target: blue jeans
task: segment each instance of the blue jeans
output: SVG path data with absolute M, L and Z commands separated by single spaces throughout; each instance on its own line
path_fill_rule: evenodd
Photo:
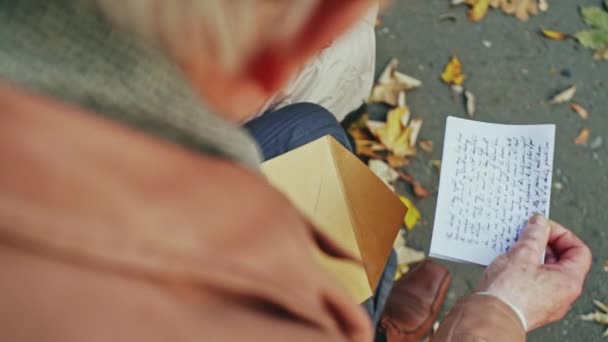
M 262 150 L 265 160 L 271 159 L 329 134 L 353 153 L 353 149 L 345 131 L 332 114 L 324 108 L 318 105 L 309 103 L 300 103 L 288 106 L 276 111 L 267 113 L 247 123 L 245 127 L 257 142 Z M 376 290 L 374 296 L 361 304 L 369 314 L 375 327 L 378 323 L 392 287 L 397 264 L 396 254 L 392 251 Z

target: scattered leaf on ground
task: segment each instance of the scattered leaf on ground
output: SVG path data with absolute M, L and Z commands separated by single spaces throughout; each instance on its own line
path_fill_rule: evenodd
M 355 144 L 356 154 L 360 156 L 377 159 L 382 159 L 380 152 L 386 148 L 384 146 L 375 141 L 365 140 L 355 140 Z
M 408 207 L 408 211 L 404 219 L 404 223 L 407 229 L 412 230 L 416 225 L 421 218 L 421 214 L 418 209 L 410 199 L 404 196 L 399 196 L 400 200 Z
M 473 93 L 467 90 L 464 94 L 465 98 L 467 115 L 470 117 L 473 117 L 475 113 L 475 97 Z
M 597 60 L 608 60 L 608 47 L 604 48 L 596 50 L 593 56 L 594 59 Z
M 398 172 L 399 177 L 409 184 L 413 187 L 414 193 L 417 197 L 421 198 L 425 198 L 431 196 L 432 192 L 427 189 L 418 181 L 412 176 L 406 173 L 400 172 Z
M 571 109 L 579 115 L 581 119 L 586 120 L 588 119 L 589 115 L 588 111 L 583 107 L 579 104 L 575 102 L 572 102 L 570 106 Z
M 489 0 L 466 0 L 466 3 L 471 6 L 468 12 L 468 19 L 474 22 L 477 22 L 483 19 L 486 15 L 489 9 Z
M 395 169 L 401 168 L 408 165 L 409 163 L 409 159 L 405 158 L 407 157 L 398 156 L 394 154 L 390 154 L 387 158 L 388 165 Z
M 425 253 L 421 251 L 416 250 L 412 248 L 406 247 L 405 245 L 399 247 L 395 249 L 397 255 L 398 265 L 410 265 L 419 262 L 423 261 L 426 257 Z
M 575 140 L 575 144 L 580 146 L 582 145 L 586 145 L 589 139 L 590 135 L 590 130 L 587 128 L 583 128 Z
M 433 141 L 431 140 L 420 140 L 419 142 L 419 146 L 424 152 L 429 153 L 429 154 L 433 152 Z
M 572 86 L 567 89 L 561 92 L 556 95 L 550 100 L 550 104 L 559 104 L 567 102 L 569 102 L 574 96 L 576 94 L 577 88 L 576 86 Z
M 545 37 L 550 39 L 557 40 L 561 41 L 566 40 L 570 37 L 569 35 L 564 33 L 552 30 L 544 29 L 543 28 L 542 32 Z
M 580 11 L 585 23 L 590 26 L 590 29 L 581 31 L 573 35 L 576 37 L 580 44 L 587 48 L 595 50 L 594 58 L 598 60 L 604 59 L 608 60 L 608 5 L 605 10 L 599 7 L 582 7 Z
M 534 0 L 490 0 L 490 5 L 494 8 L 500 8 L 504 13 L 515 16 L 519 19 L 526 22 L 531 14 L 533 16 L 538 14 L 538 3 Z
M 462 71 L 462 65 L 460 59 L 456 56 L 452 56 L 449 63 L 446 66 L 441 76 L 442 81 L 447 84 L 458 85 L 462 85 L 466 77 Z
M 599 323 L 599 324 L 608 325 L 608 306 L 599 301 L 594 299 L 593 302 L 597 309 L 595 312 L 580 316 L 581 320 L 588 321 Z M 604 336 L 608 336 L 608 328 L 603 335 Z
M 399 63 L 398 59 L 392 58 L 382 72 L 377 83 L 373 88 L 368 102 L 383 102 L 397 107 L 400 93 L 406 90 L 410 90 L 421 86 L 422 85 L 421 81 L 397 71 Z
M 410 121 L 409 127 L 411 130 L 409 137 L 409 146 L 411 147 L 415 147 L 418 140 L 419 134 L 422 127 L 423 121 L 421 118 L 417 118 Z
M 439 174 L 441 171 L 441 160 L 432 160 L 431 163 L 431 165 L 435 167 L 437 170 Z
M 391 187 L 395 181 L 399 178 L 399 174 L 392 168 L 382 160 L 377 160 L 373 159 L 368 162 L 369 169 L 375 174 L 385 183 Z

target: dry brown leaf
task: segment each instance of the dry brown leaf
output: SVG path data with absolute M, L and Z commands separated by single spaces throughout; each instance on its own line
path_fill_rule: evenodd
M 590 130 L 587 128 L 583 128 L 575 140 L 575 144 L 580 146 L 581 145 L 586 145 L 589 139 L 590 135 Z
M 550 100 L 550 104 L 559 104 L 563 103 L 568 102 L 573 98 L 576 93 L 577 89 L 578 88 L 574 85 L 561 92 L 556 95 Z
M 608 60 L 608 47 L 606 48 L 604 48 L 596 50 L 593 56 L 594 59 L 597 60 Z
M 500 8 L 504 13 L 515 16 L 519 19 L 523 21 L 527 21 L 530 15 L 538 15 L 539 6 L 536 0 L 490 0 L 490 5 L 494 8 Z
M 419 142 L 419 146 L 424 152 L 429 153 L 429 154 L 433 152 L 433 141 L 431 140 L 420 140 Z
M 357 156 L 362 156 L 370 158 L 379 159 L 383 158 L 381 151 L 385 150 L 384 146 L 375 141 L 361 140 L 355 140 L 355 147 Z
M 566 40 L 570 37 L 569 35 L 564 33 L 552 30 L 544 29 L 542 29 L 542 33 L 545 37 L 550 39 L 557 40 L 561 41 Z
M 587 110 L 579 104 L 575 102 L 572 102 L 570 106 L 570 108 L 580 116 L 582 120 L 587 120 L 589 116 L 589 114 Z
M 355 140 L 372 140 L 373 136 L 371 135 L 367 129 L 365 129 L 357 127 L 351 127 L 348 131 L 349 135 Z
M 489 9 L 489 0 L 466 0 L 466 3 L 470 5 L 471 7 L 468 12 L 468 17 L 470 21 L 476 22 L 481 21 L 486 15 Z
M 391 154 L 387 157 L 387 161 L 389 165 L 393 168 L 397 169 L 408 165 L 410 161 L 406 158 L 402 156 L 398 156 L 394 154 Z
M 412 176 L 406 173 L 400 172 L 398 172 L 399 177 L 411 185 L 412 185 L 413 189 L 415 195 L 420 198 L 424 198 L 428 197 L 432 195 L 432 192 L 421 185 L 419 181 L 418 181 Z
M 462 85 L 466 77 L 462 71 L 462 65 L 460 59 L 456 56 L 452 56 L 449 63 L 446 66 L 441 76 L 441 79 L 444 83 L 454 85 Z

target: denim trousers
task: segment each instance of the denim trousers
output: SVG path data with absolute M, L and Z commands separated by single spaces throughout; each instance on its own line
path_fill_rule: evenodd
M 261 149 L 265 160 L 268 160 L 290 151 L 324 136 L 330 135 L 353 153 L 353 148 L 344 129 L 331 113 L 319 105 L 308 103 L 298 103 L 265 114 L 245 124 L 246 128 L 256 141 Z M 368 312 L 374 327 L 378 324 L 392 286 L 397 265 L 396 254 L 392 251 L 376 290 L 373 296 L 360 304 Z

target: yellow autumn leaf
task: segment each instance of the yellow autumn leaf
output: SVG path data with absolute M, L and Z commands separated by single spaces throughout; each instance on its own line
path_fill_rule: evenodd
M 421 218 L 421 214 L 418 209 L 410 199 L 404 196 L 398 196 L 402 202 L 408 209 L 408 211 L 404 219 L 404 224 L 408 230 L 412 230 Z
M 441 76 L 441 79 L 444 83 L 449 84 L 462 85 L 466 77 L 462 72 L 462 66 L 461 62 L 457 56 L 452 56 L 451 60 L 446 66 Z
M 375 130 L 374 134 L 375 133 L 382 144 L 386 146 L 390 150 L 394 150 L 396 142 L 402 134 L 403 129 L 402 124 L 402 117 L 405 115 L 409 115 L 409 109 L 406 107 L 398 107 L 388 112 L 387 116 L 387 120 L 386 125 Z
M 557 40 L 561 40 L 559 41 L 565 40 L 569 38 L 569 35 L 561 32 L 551 30 L 543 29 L 542 28 L 542 32 L 545 37 L 550 39 Z
M 488 11 L 489 7 L 489 0 L 468 0 L 465 2 L 471 6 L 468 12 L 468 17 L 472 22 L 477 22 L 483 19 L 486 15 Z

